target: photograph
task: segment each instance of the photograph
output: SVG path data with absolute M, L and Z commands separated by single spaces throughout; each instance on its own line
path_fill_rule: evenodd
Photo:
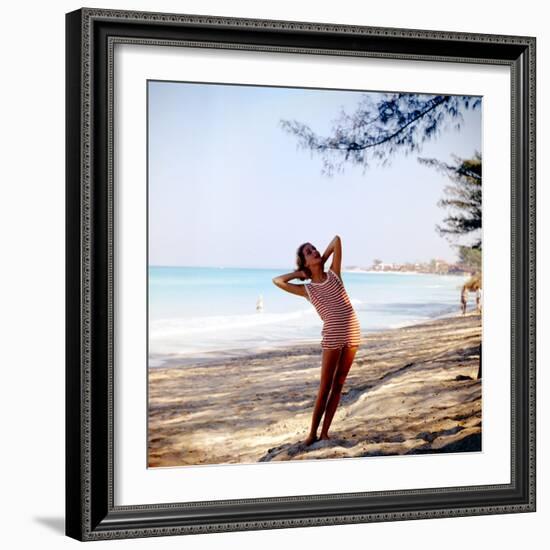
M 499 29 L 494 17 L 468 18 L 447 31 L 428 13 L 411 11 L 404 24 L 370 16 L 346 21 L 337 9 L 323 18 L 233 15 L 161 12 L 85 7 L 66 12 L 65 71 L 66 344 L 65 349 L 65 534 L 80 541 L 160 537 L 313 527 L 392 522 L 396 526 L 445 517 L 458 525 L 468 517 L 536 512 L 536 82 L 537 38 L 529 26 Z
M 396 90 L 367 90 L 273 86 L 218 82 L 191 82 L 148 79 L 147 86 L 147 252 L 147 404 L 147 468 L 157 468 L 401 456 L 425 454 L 482 452 L 482 316 L 483 312 L 482 163 L 482 97 Z

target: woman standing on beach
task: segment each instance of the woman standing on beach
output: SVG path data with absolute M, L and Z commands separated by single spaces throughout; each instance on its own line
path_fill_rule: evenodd
M 328 432 L 339 401 L 344 383 L 360 343 L 360 327 L 359 322 L 341 279 L 341 264 L 342 250 L 340 237 L 336 235 L 327 248 L 322 256 L 311 243 L 307 242 L 298 247 L 296 261 L 298 270 L 273 278 L 274 284 L 285 291 L 302 296 L 311 302 L 324 322 L 321 341 L 322 357 L 320 385 L 313 412 L 311 430 L 304 444 L 309 445 L 317 440 L 317 431 L 323 412 L 325 416 L 319 439 L 329 439 Z M 300 285 L 287 282 L 296 278 L 301 280 L 310 279 L 310 283 Z M 333 255 L 332 265 L 325 274 L 324 265 L 332 253 Z

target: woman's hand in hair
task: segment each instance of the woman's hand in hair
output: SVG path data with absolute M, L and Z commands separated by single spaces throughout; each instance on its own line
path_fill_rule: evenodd
M 295 270 L 295 271 L 285 274 L 273 278 L 273 283 L 277 280 L 284 283 L 300 277 L 307 277 L 304 272 L 303 270 Z
M 302 296 L 302 297 L 307 298 L 306 290 L 305 289 L 305 285 L 301 284 L 296 284 L 287 282 L 298 277 L 303 276 L 307 278 L 302 270 L 296 270 L 296 271 L 279 276 L 272 279 L 273 283 L 280 288 L 290 293 Z

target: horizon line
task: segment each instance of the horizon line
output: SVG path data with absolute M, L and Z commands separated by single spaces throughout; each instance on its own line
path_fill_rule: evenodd
M 222 266 L 218 265 L 192 265 L 170 264 L 148 264 L 148 266 L 153 268 L 157 267 L 192 268 L 223 269 L 255 269 L 276 270 L 297 269 L 290 266 L 257 266 L 235 265 L 226 265 Z M 394 264 L 398 265 L 413 264 L 429 264 L 431 260 L 426 261 L 391 262 L 381 262 L 384 264 Z M 372 268 L 374 264 L 368 266 L 352 264 L 350 265 L 342 266 L 342 269 L 358 268 L 359 269 L 368 269 Z M 461 262 L 455 261 L 439 260 L 451 265 L 459 264 Z

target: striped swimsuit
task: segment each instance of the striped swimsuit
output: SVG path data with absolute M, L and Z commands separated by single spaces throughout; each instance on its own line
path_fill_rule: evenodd
M 345 346 L 360 346 L 360 325 L 356 314 L 342 282 L 338 276 L 330 268 L 327 273 L 327 279 L 321 283 L 309 283 L 305 285 L 309 300 L 314 306 L 324 323 L 322 331 L 322 340 L 321 345 L 322 349 L 333 349 Z

